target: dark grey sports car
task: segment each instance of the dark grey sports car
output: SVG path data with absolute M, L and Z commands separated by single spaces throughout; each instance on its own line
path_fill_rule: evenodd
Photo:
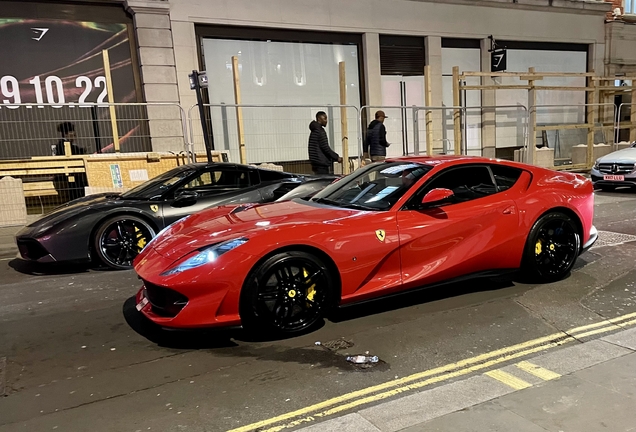
M 297 198 L 309 197 L 335 180 L 337 176 L 307 176 L 230 163 L 215 163 L 211 164 L 193 164 L 181 166 L 152 179 L 123 194 L 109 193 L 89 196 L 69 202 L 24 228 L 15 237 L 22 259 L 44 263 L 68 261 L 89 261 L 96 258 L 103 264 L 116 269 L 129 269 L 135 257 L 159 231 L 183 217 L 212 206 L 242 203 L 260 203 Z

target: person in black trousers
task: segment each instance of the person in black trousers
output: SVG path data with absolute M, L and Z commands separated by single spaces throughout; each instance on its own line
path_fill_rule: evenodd
M 324 128 L 328 123 L 327 114 L 321 111 L 316 114 L 316 120 L 312 121 L 309 126 L 310 132 L 308 147 L 309 158 L 314 174 L 319 175 L 333 174 L 333 163 L 336 162 L 342 163 L 342 158 L 330 148 L 328 140 L 327 134 Z

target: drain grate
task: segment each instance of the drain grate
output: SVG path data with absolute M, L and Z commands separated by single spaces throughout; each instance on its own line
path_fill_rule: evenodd
M 593 246 L 592 249 L 599 248 L 597 247 L 615 246 L 620 245 L 627 242 L 636 241 L 636 236 L 634 235 L 620 233 L 607 231 L 598 231 L 598 239 Z
M 330 341 L 321 344 L 323 347 L 331 351 L 336 351 L 353 347 L 354 345 L 352 342 L 344 339 L 338 339 Z

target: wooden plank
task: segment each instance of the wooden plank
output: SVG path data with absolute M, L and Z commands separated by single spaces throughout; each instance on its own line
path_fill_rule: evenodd
M 537 137 L 536 139 L 537 125 L 536 100 L 536 92 L 534 83 L 531 79 L 528 83 L 530 87 L 528 94 L 529 123 L 528 126 L 529 139 L 528 148 L 526 154 L 528 159 L 526 162 L 530 164 L 534 164 L 536 160 L 536 149 Z M 535 70 L 532 66 L 528 71 L 529 74 L 533 74 Z
M 588 106 L 587 113 L 587 123 L 592 125 L 592 127 L 588 127 L 587 140 L 587 150 L 586 163 L 589 167 L 593 164 L 594 140 L 594 129 L 593 125 L 595 124 L 597 119 L 598 113 L 598 107 L 592 104 L 597 104 L 599 95 L 597 90 L 588 95 L 588 103 L 593 105 Z M 591 84 L 594 88 L 598 82 L 590 79 L 588 79 L 588 85 Z
M 51 190 L 45 190 L 25 191 L 23 192 L 23 196 L 26 197 L 50 196 L 57 196 L 58 194 L 57 190 L 53 189 Z
M 84 168 L 70 168 L 66 169 L 62 168 L 60 169 L 29 169 L 6 171 L 2 171 L 0 168 L 0 177 L 5 176 L 9 176 L 46 175 L 61 174 L 82 173 L 86 172 Z
M 102 51 L 103 61 L 109 105 L 110 117 L 112 132 L 113 136 L 114 152 L 119 153 L 120 151 L 120 145 L 116 113 L 115 106 L 113 105 L 115 102 L 111 73 L 110 63 L 108 49 Z
M 517 77 L 533 75 L 527 72 L 478 72 L 471 71 L 467 72 L 462 72 L 461 77 L 475 76 L 480 77 L 484 76 L 493 77 Z M 539 72 L 541 73 L 536 73 L 537 76 L 541 77 L 591 77 L 595 75 L 593 72 L 581 73 L 543 72 Z
M 462 85 L 461 88 L 463 90 L 529 90 L 531 86 L 527 85 Z
M 349 166 L 349 151 L 348 130 L 347 107 L 340 107 L 341 126 L 342 146 L 342 171 L 345 175 L 350 173 Z M 339 62 L 339 81 L 340 105 L 347 105 L 346 67 L 346 65 L 344 61 Z
M 26 163 L 0 162 L 0 170 L 25 169 L 42 169 L 49 168 L 72 167 L 84 167 L 84 161 L 76 161 L 69 160 L 62 162 L 36 162 Z
M 458 109 L 454 109 L 453 117 L 454 131 L 454 154 L 457 155 L 461 154 L 462 135 L 461 126 L 461 111 Z M 453 106 L 459 106 L 460 102 L 460 80 L 459 67 L 455 65 L 452 70 L 453 80 Z
M 241 95 L 238 56 L 233 56 L 232 59 L 233 81 L 235 104 L 240 106 L 236 107 L 237 125 L 240 156 L 240 164 L 246 164 L 246 151 L 244 133 L 244 126 L 243 113 L 241 105 L 242 101 Z
M 429 156 L 433 155 L 433 127 L 432 112 L 429 110 L 425 110 L 425 122 L 427 142 L 426 143 L 426 154 Z M 427 107 L 433 105 L 432 100 L 432 87 L 431 66 L 426 64 L 424 73 L 425 85 L 425 104 Z
M 613 125 L 609 126 L 605 126 L 590 124 L 564 124 L 562 125 L 537 125 L 535 130 L 542 131 L 564 130 L 587 129 L 600 130 L 613 129 L 614 127 Z
M 26 191 L 38 190 L 55 189 L 55 187 L 53 181 L 41 181 L 39 182 L 29 182 L 23 183 L 23 190 Z

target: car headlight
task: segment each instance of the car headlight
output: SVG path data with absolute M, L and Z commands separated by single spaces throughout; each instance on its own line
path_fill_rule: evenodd
M 599 168 L 599 159 L 597 159 L 594 164 L 593 167 L 593 169 L 598 170 Z
M 161 276 L 167 276 L 177 274 L 215 261 L 219 257 L 225 253 L 232 250 L 248 241 L 248 238 L 238 238 L 232 240 L 226 241 L 206 248 L 202 250 L 196 255 L 190 258 L 173 268 L 162 273 Z

